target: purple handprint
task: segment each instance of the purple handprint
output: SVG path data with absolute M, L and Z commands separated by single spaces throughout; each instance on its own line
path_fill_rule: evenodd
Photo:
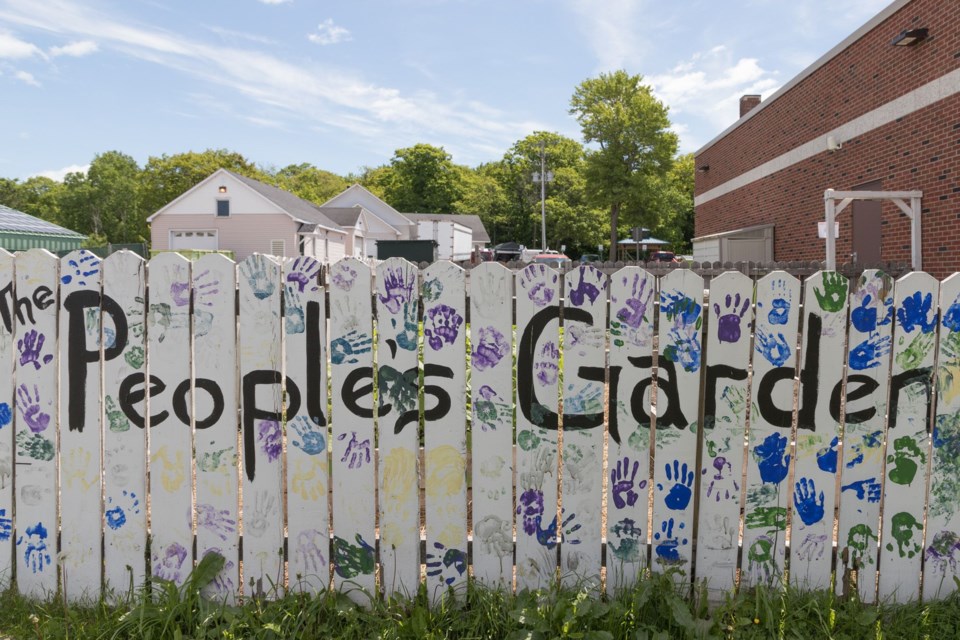
M 358 274 L 348 263 L 342 262 L 331 267 L 333 274 L 331 278 L 332 283 L 338 288 L 344 291 L 351 291 Z
M 280 457 L 282 450 L 282 432 L 279 422 L 272 420 L 263 420 L 259 422 L 258 444 L 260 448 L 267 457 L 268 461 L 272 462 L 276 460 Z
M 532 535 L 537 534 L 544 510 L 543 491 L 535 489 L 527 489 L 519 497 L 519 505 L 516 510 L 516 514 L 522 516 L 522 525 L 524 532 L 528 535 Z
M 291 271 L 286 275 L 286 282 L 294 285 L 300 293 L 305 292 L 307 286 L 312 284 L 311 291 L 316 291 L 320 288 L 317 284 L 317 275 L 320 269 L 320 263 L 313 258 L 305 256 L 300 256 L 294 260 Z
M 45 341 L 45 335 L 40 333 L 36 330 L 32 329 L 26 333 L 22 339 L 18 340 L 18 350 L 20 354 L 19 362 L 21 366 L 32 364 L 37 371 L 41 368 L 41 364 L 49 364 L 53 359 L 53 355 L 49 354 L 45 355 L 41 355 Z
M 718 456 L 713 460 L 712 465 L 716 472 L 711 479 L 706 492 L 707 497 L 714 497 L 715 501 L 720 502 L 722 498 L 728 500 L 732 497 L 738 497 L 736 493 L 731 494 L 730 488 L 722 486 L 732 484 L 734 492 L 739 491 L 739 486 L 735 479 L 732 478 L 732 464 L 723 456 Z M 706 468 L 701 471 L 702 475 L 706 475 L 708 471 Z
M 346 449 L 340 461 L 343 462 L 348 462 L 348 468 L 353 469 L 360 468 L 371 461 L 371 447 L 369 438 L 359 442 L 355 431 L 351 431 L 351 438 L 347 444 Z M 342 441 L 346 439 L 346 433 L 337 436 L 337 440 Z
M 738 342 L 741 336 L 741 321 L 750 306 L 750 299 L 746 298 L 741 302 L 741 297 L 738 292 L 734 297 L 726 294 L 723 314 L 718 302 L 713 305 L 715 313 L 718 317 L 718 324 L 717 333 L 719 341 L 734 343 Z
M 502 333 L 492 327 L 481 327 L 478 331 L 472 353 L 472 366 L 481 371 L 495 366 L 510 352 L 510 346 Z
M 195 304 L 211 307 L 215 303 L 208 298 L 219 293 L 219 289 L 220 281 L 215 279 L 208 269 L 195 276 L 193 280 L 194 296 Z
M 424 335 L 432 349 L 439 350 L 445 344 L 453 344 L 457 337 L 459 329 L 463 323 L 463 319 L 456 310 L 444 304 L 441 304 L 427 311 L 424 329 Z
M 181 576 L 181 571 L 188 555 L 187 549 L 178 543 L 171 543 L 164 551 L 162 557 L 154 556 L 155 563 L 153 567 L 153 576 L 160 579 L 179 583 Z
M 403 306 L 413 300 L 416 283 L 416 273 L 403 267 L 386 268 L 382 281 L 384 293 L 378 293 L 379 300 L 391 314 L 397 314 Z
M 536 264 L 527 266 L 521 273 L 520 280 L 521 285 L 527 292 L 528 299 L 538 307 L 543 307 L 549 304 L 553 300 L 555 293 L 554 289 L 550 288 L 540 277 L 547 273 L 547 267 L 541 264 Z M 553 273 L 552 278 L 552 282 L 557 282 L 557 275 Z
M 46 430 L 49 425 L 50 419 L 49 415 L 41 411 L 40 401 L 40 397 L 37 386 L 34 385 L 33 395 L 31 394 L 26 384 L 21 384 L 17 393 L 18 396 L 17 403 L 23 417 L 24 421 L 32 433 L 40 433 Z
M 547 341 L 541 349 L 540 356 L 536 361 L 534 366 L 537 371 L 537 378 L 540 384 L 545 386 L 557 383 L 559 368 L 559 350 L 553 341 Z
M 576 288 L 571 290 L 569 294 L 570 301 L 573 306 L 582 307 L 586 298 L 592 305 L 600 294 L 600 289 L 592 283 L 585 282 L 584 277 L 585 273 L 592 270 L 585 266 L 580 266 L 578 270 L 579 282 Z M 596 276 L 595 270 L 591 275 Z
M 171 299 L 176 307 L 185 307 L 189 306 L 190 298 L 190 283 L 183 281 L 171 283 L 170 288 Z
M 616 509 L 622 509 L 628 506 L 634 506 L 640 497 L 635 488 L 642 489 L 646 487 L 647 480 L 641 480 L 637 485 L 636 478 L 639 468 L 639 461 L 634 461 L 631 468 L 629 457 L 625 457 L 616 463 L 616 467 L 610 471 L 611 488 Z
M 231 511 L 224 509 L 216 509 L 213 505 L 207 504 L 197 504 L 196 511 L 198 528 L 203 528 L 220 538 L 222 541 L 226 541 L 229 534 L 235 533 L 236 529 L 236 519 L 230 519 Z M 188 512 L 188 519 L 192 516 Z
M 651 283 L 649 290 L 646 289 L 649 280 L 645 278 L 641 280 L 640 275 L 636 274 L 633 279 L 632 288 L 632 295 L 623 303 L 627 306 L 622 307 L 616 314 L 617 319 L 633 329 L 639 328 L 643 320 L 655 289 Z

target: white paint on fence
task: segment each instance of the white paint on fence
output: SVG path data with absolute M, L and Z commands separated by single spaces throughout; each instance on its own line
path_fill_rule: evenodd
M 236 409 L 238 405 L 236 299 L 237 270 L 234 262 L 219 254 L 209 254 L 195 262 L 192 280 L 195 368 L 194 410 L 196 459 L 196 476 L 197 562 L 210 553 L 220 553 L 224 558 L 224 566 L 220 573 L 205 589 L 205 595 L 231 604 L 240 592 L 238 449 L 239 428 Z
M 513 581 L 513 510 L 514 462 L 511 454 L 513 441 L 513 304 L 513 272 L 498 263 L 484 263 L 470 271 L 470 345 L 472 424 L 472 456 L 473 554 L 474 576 L 481 583 L 494 588 L 511 589 Z
M 130 595 L 130 589 L 144 583 L 146 574 L 147 524 L 147 479 L 146 466 L 147 434 L 144 421 L 146 414 L 145 393 L 146 349 L 146 263 L 133 252 L 121 251 L 110 256 L 102 263 L 104 299 L 113 300 L 116 317 L 107 312 L 102 313 L 103 334 L 108 335 L 112 331 L 119 351 L 103 363 L 103 388 L 105 423 L 104 436 L 104 587 L 113 602 Z M 137 397 L 132 394 L 134 387 L 142 391 Z
M 896 309 L 889 418 L 883 454 L 885 473 L 883 480 L 883 513 L 880 536 L 878 600 L 904 603 L 920 597 L 922 555 L 919 551 L 922 524 L 924 520 L 928 471 L 929 434 L 934 366 L 936 352 L 937 304 L 939 297 L 939 282 L 926 273 L 910 273 L 896 282 L 894 305 Z
M 738 513 L 742 495 L 742 474 L 744 459 L 744 443 L 749 392 L 746 366 L 737 367 L 728 363 L 748 363 L 750 358 L 753 317 L 754 282 L 738 272 L 727 272 L 712 280 L 707 315 L 709 319 L 706 346 L 707 376 L 703 428 L 704 438 L 699 475 L 699 520 L 696 564 L 698 580 L 704 579 L 710 591 L 723 592 L 734 589 L 737 570 L 739 523 Z
M 865 602 L 873 602 L 875 597 L 877 558 L 877 535 L 883 479 L 883 437 L 886 417 L 894 307 L 893 280 L 879 270 L 866 270 L 857 281 L 856 290 L 850 293 L 850 322 L 847 352 L 847 367 L 842 458 L 835 466 L 840 477 L 841 493 L 837 548 L 838 553 L 836 588 L 838 595 L 843 593 L 847 572 L 856 572 L 860 598 Z
M 901 526 L 893 532 L 894 540 L 909 552 L 922 553 L 924 558 L 923 596 L 925 600 L 944 598 L 958 590 L 957 579 L 960 575 L 960 481 L 960 274 L 955 274 L 943 281 L 940 291 L 939 339 L 937 365 L 937 404 L 932 434 L 932 450 L 922 450 L 931 458 L 931 467 L 925 540 L 922 549 L 915 548 L 920 532 L 911 525 Z M 894 452 L 894 463 L 904 463 L 903 457 L 897 458 Z M 907 462 L 905 470 L 909 470 L 911 464 Z M 922 464 L 922 459 L 915 462 Z
M 676 270 L 660 279 L 658 380 L 653 483 L 653 567 L 661 572 L 673 568 L 679 570 L 678 579 L 684 581 L 691 580 L 694 534 L 693 521 L 695 486 L 698 469 L 697 462 L 698 418 L 700 406 L 700 382 L 702 370 L 703 279 L 692 271 Z
M 562 511 L 558 534 L 561 538 L 561 578 L 564 585 L 600 589 L 603 529 L 601 523 L 602 515 L 605 406 L 604 401 L 606 364 L 607 277 L 593 266 L 581 266 L 565 274 L 564 282 L 565 299 L 563 353 L 563 400 Z
M 376 556 L 375 521 L 377 508 L 375 500 L 376 476 L 374 462 L 373 379 L 371 277 L 370 267 L 352 257 L 331 265 L 329 277 L 330 301 L 330 349 L 332 384 L 332 411 L 333 509 L 332 513 L 334 537 L 333 548 L 334 582 L 341 591 L 349 592 L 354 599 L 361 602 L 365 600 L 363 594 L 355 591 L 358 587 L 370 594 L 376 594 L 375 572 Z
M 376 272 L 378 419 L 379 431 L 380 558 L 383 590 L 388 597 L 396 594 L 410 596 L 415 593 L 420 582 L 420 573 L 419 430 L 420 411 L 418 394 L 419 376 L 418 306 L 420 299 L 419 271 L 414 265 L 400 258 L 392 258 L 378 265 Z
M 518 589 L 536 589 L 553 584 L 557 567 L 558 491 L 558 462 L 557 457 L 559 346 L 559 277 L 557 272 L 541 264 L 532 264 L 515 274 L 517 341 L 516 439 L 517 476 L 516 495 L 516 572 Z
M 650 505 L 651 413 L 649 408 L 651 400 L 650 372 L 652 357 L 657 279 L 649 273 L 636 267 L 626 267 L 613 274 L 610 284 L 610 337 L 609 344 L 610 390 L 608 421 L 608 461 L 606 589 L 611 594 L 633 584 L 648 564 L 648 510 Z
M 57 589 L 57 477 L 56 456 L 58 437 L 57 391 L 58 387 L 57 320 L 57 294 L 59 282 L 59 260 L 47 251 L 35 248 L 17 257 L 15 289 L 19 310 L 16 326 L 15 378 L 16 382 L 15 440 L 16 530 L 17 585 L 19 592 L 29 597 L 47 597 Z
M 149 305 L 147 316 L 147 357 L 149 381 L 143 388 L 150 390 L 147 405 L 150 450 L 151 570 L 153 576 L 182 585 L 193 565 L 192 432 L 190 421 L 182 409 L 192 407 L 191 370 L 192 361 L 190 300 L 191 290 L 191 262 L 174 253 L 166 253 L 151 260 L 148 269 Z
M 800 281 L 781 270 L 769 274 L 757 282 L 754 342 L 752 357 L 753 378 L 751 392 L 750 424 L 748 430 L 748 447 L 741 566 L 743 586 L 766 585 L 771 586 L 780 583 L 784 574 L 786 521 L 789 487 L 788 477 L 792 455 L 789 447 L 793 417 L 799 317 L 800 313 Z
M 12 579 L 14 533 L 13 528 L 13 509 L 14 501 L 13 488 L 14 406 L 14 373 L 13 360 L 15 308 L 13 303 L 14 265 L 13 256 L 0 248 L 0 591 L 5 590 L 9 587 Z
M 101 549 L 101 443 L 102 434 L 101 343 L 108 354 L 116 349 L 116 335 L 108 331 L 101 332 L 101 266 L 99 257 L 85 250 L 77 250 L 60 259 L 60 279 L 59 350 L 61 367 L 68 372 L 66 382 L 59 387 L 61 534 L 61 565 L 63 594 L 71 601 L 98 599 L 100 595 L 102 562 Z
M 283 438 L 282 351 L 283 326 L 281 317 L 282 267 L 273 258 L 255 253 L 239 264 L 238 275 L 240 319 L 239 332 L 240 369 L 242 382 L 243 440 L 242 513 L 244 594 L 249 595 L 270 593 L 283 596 L 284 564 L 283 560 L 284 518 L 282 460 L 284 444 Z
M 790 571 L 791 583 L 805 589 L 817 589 L 830 587 L 833 553 L 832 545 L 836 497 L 837 466 L 839 459 L 840 418 L 838 401 L 842 392 L 845 352 L 844 346 L 848 303 L 848 280 L 838 272 L 820 271 L 806 280 L 804 286 L 804 323 L 795 465 L 791 496 L 792 509 Z
M 466 583 L 468 575 L 466 468 L 466 379 L 465 272 L 451 262 L 442 261 L 431 264 L 423 273 L 422 295 L 424 306 L 423 331 L 424 394 L 424 414 L 426 551 L 425 562 L 427 591 L 433 599 L 439 598 L 448 587 L 458 587 Z
M 317 594 L 329 588 L 330 580 L 329 545 L 329 484 L 326 353 L 325 349 L 326 325 L 325 291 L 320 285 L 319 276 L 322 265 L 311 257 L 299 257 L 286 262 L 284 270 L 284 288 L 286 371 L 286 462 L 288 573 L 291 590 Z

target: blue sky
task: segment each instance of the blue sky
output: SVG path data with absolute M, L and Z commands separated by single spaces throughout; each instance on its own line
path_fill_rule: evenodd
M 642 75 L 667 106 L 683 152 L 696 150 L 736 120 L 739 96 L 754 92 L 767 97 L 890 3 L 885 0 L 305 0 L 0 0 L 0 177 L 47 175 L 59 179 L 66 170 L 82 169 L 98 152 L 119 149 L 143 164 L 150 155 L 228 147 L 269 168 L 304 162 L 341 174 L 387 163 L 396 149 L 422 142 L 444 147 L 457 163 L 472 166 L 499 158 L 515 142 L 540 129 L 580 139 L 579 127 L 568 113 L 570 95 L 581 80 L 620 68 Z

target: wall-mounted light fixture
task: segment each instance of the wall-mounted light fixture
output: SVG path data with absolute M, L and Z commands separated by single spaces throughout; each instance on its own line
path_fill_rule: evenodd
M 894 46 L 911 46 L 919 43 L 928 37 L 928 28 L 914 28 L 916 29 L 904 30 L 894 38 L 891 43 Z
M 827 150 L 833 152 L 838 150 L 842 148 L 842 142 L 833 136 L 831 135 L 827 137 L 826 145 Z
M 705 173 L 709 171 L 710 167 L 710 165 L 706 164 L 697 168 L 697 172 L 700 173 Z
M 221 185 L 218 190 L 220 194 L 221 193 L 225 193 L 227 192 L 227 188 L 225 185 Z

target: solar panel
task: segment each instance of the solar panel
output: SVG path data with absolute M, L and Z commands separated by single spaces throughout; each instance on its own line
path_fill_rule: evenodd
M 0 205 L 0 231 L 7 231 L 29 233 L 65 235 L 78 236 L 83 235 L 19 211 Z

